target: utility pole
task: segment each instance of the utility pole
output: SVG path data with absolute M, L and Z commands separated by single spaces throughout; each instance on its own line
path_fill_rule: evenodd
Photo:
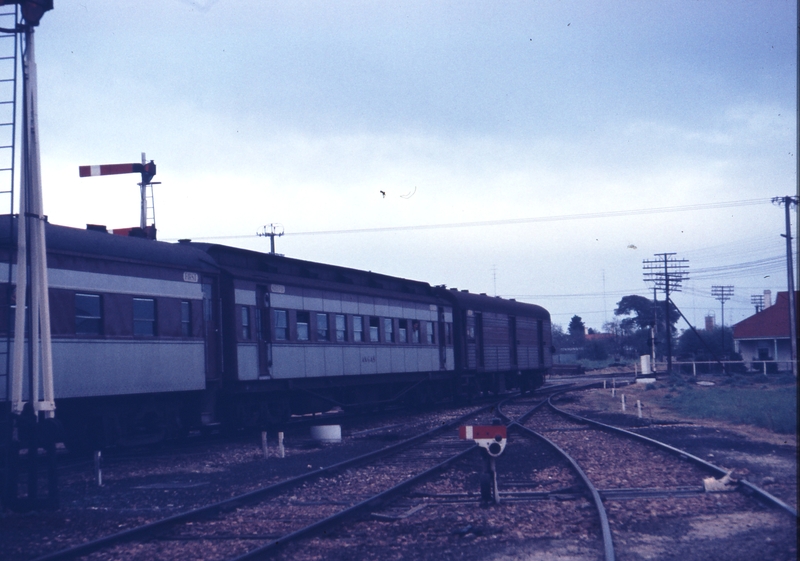
M 790 359 L 792 367 L 792 371 L 795 378 L 798 376 L 797 353 L 797 325 L 794 280 L 794 273 L 792 257 L 791 216 L 790 210 L 792 205 L 797 206 L 799 197 L 794 197 L 787 196 L 773 198 L 772 203 L 785 206 L 785 221 L 786 233 L 781 235 L 786 238 L 787 272 L 790 335 L 790 348 L 791 352 Z
M 688 259 L 675 259 L 675 253 L 654 254 L 657 259 L 643 260 L 644 278 L 645 282 L 654 282 L 654 291 L 659 290 L 665 293 L 665 319 L 667 342 L 667 373 L 672 374 L 672 337 L 670 315 L 670 292 L 679 292 L 683 281 L 688 279 Z
M 724 359 L 725 353 L 725 334 L 724 330 L 725 326 L 724 319 L 724 303 L 732 297 L 734 292 L 734 287 L 729 285 L 726 286 L 716 285 L 712 287 L 712 294 L 717 300 L 721 302 L 721 317 L 722 339 L 722 354 Z
M 270 253 L 275 255 L 275 236 L 280 237 L 284 235 L 284 230 L 282 224 L 269 224 L 269 231 L 266 225 L 262 227 L 262 231 L 257 232 L 257 236 L 262 237 L 269 237 L 270 239 L 271 250 Z
M 759 295 L 751 295 L 751 304 L 755 306 L 755 312 L 758 313 L 764 309 L 764 298 L 763 294 Z

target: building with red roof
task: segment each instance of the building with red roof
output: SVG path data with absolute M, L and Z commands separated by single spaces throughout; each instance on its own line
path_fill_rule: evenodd
M 776 303 L 741 321 L 733 326 L 733 335 L 736 351 L 741 355 L 744 362 L 751 368 L 753 361 L 778 361 L 778 370 L 791 370 L 791 358 L 789 304 L 788 291 L 777 293 Z M 796 292 L 795 304 L 798 305 L 798 297 Z

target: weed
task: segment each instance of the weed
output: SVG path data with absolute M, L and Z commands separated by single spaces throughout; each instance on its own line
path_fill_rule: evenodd
M 733 385 L 700 391 L 684 391 L 671 398 L 679 411 L 692 417 L 721 419 L 736 423 L 749 424 L 769 429 L 781 434 L 791 434 L 797 432 L 797 420 L 796 415 L 797 405 L 796 392 L 779 388 L 760 390 Z M 664 397 L 670 398 L 669 394 Z

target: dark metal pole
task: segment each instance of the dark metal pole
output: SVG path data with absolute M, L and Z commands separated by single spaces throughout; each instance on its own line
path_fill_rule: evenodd
M 798 377 L 797 352 L 797 325 L 794 280 L 794 272 L 792 254 L 792 246 L 791 225 L 790 208 L 792 203 L 797 204 L 798 199 L 787 196 L 784 198 L 786 229 L 786 236 L 787 266 L 788 288 L 789 319 L 790 327 L 790 344 L 791 352 L 790 357 L 793 375 Z
M 665 288 L 665 319 L 667 342 L 667 373 L 671 375 L 672 373 L 672 339 L 669 308 L 670 296 L 670 288 L 668 266 L 668 256 L 664 255 L 664 262 Z

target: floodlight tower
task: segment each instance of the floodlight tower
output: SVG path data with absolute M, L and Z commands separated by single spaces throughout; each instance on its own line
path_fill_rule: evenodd
M 721 317 L 722 339 L 722 346 L 723 358 L 725 353 L 724 310 L 724 303 L 732 297 L 734 293 L 734 287 L 729 285 L 726 286 L 716 285 L 712 287 L 712 294 L 717 300 L 721 302 Z

